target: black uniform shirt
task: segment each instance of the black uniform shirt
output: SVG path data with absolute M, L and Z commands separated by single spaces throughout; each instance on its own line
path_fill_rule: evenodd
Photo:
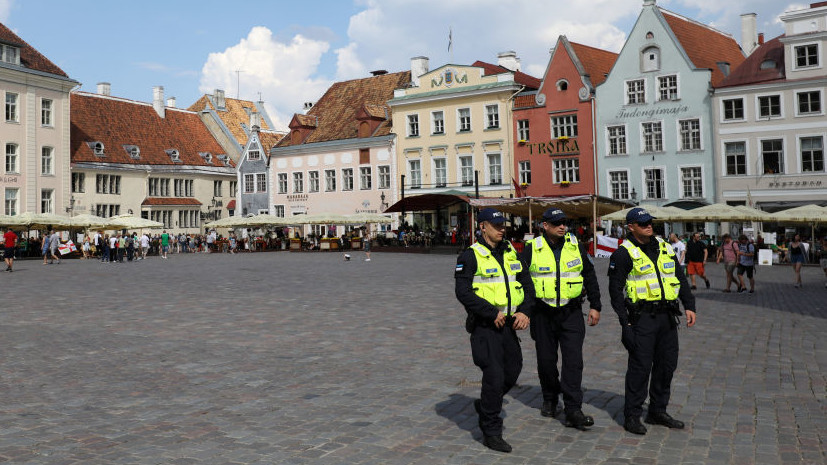
M 593 263 L 586 250 L 582 244 L 578 244 L 583 268 L 581 274 L 587 298 L 590 304 L 590 308 L 601 311 L 602 307 L 600 299 L 600 295 L 599 286 Z M 546 238 L 546 242 L 549 244 L 558 264 L 556 268 L 559 272 L 559 262 L 563 247 L 566 239 L 562 238 L 554 243 Z M 533 247 L 532 242 L 527 242 L 522 254 L 522 258 L 526 266 L 530 266 L 532 261 Z M 580 305 L 579 299 L 573 299 L 568 305 Z M 536 305 L 549 307 L 546 303 L 538 299 Z
M 625 303 L 625 287 L 627 278 L 633 267 L 633 262 L 626 247 L 621 246 L 611 255 L 608 273 L 609 277 L 609 292 L 613 310 L 617 313 L 621 325 L 626 325 L 628 321 L 628 313 Z M 682 268 L 678 262 L 678 257 L 674 256 L 676 275 L 680 283 L 679 298 L 685 309 L 695 312 L 695 299 L 691 292 L 685 275 Z M 626 239 L 638 247 L 656 264 L 660 253 L 658 240 L 654 237 L 646 244 L 640 244 L 630 233 Z M 660 277 L 660 271 L 656 268 L 656 271 Z
M 455 294 L 460 303 L 464 306 L 470 317 L 479 322 L 493 323 L 499 312 L 497 308 L 487 301 L 474 293 L 473 286 L 473 280 L 478 266 L 475 253 L 471 248 L 467 248 L 458 258 L 455 273 Z M 516 276 L 518 282 L 522 285 L 525 297 L 523 302 L 517 308 L 515 312 L 521 312 L 530 318 L 533 307 L 535 290 L 527 266 L 524 262 L 523 269 Z M 504 253 L 506 249 L 506 242 L 502 241 L 492 249 L 484 240 L 479 243 L 491 250 L 494 257 L 505 272 L 504 259 Z M 506 284 L 510 278 L 506 274 Z

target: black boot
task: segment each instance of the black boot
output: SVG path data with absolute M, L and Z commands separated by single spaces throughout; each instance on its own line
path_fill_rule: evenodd
M 503 439 L 501 435 L 491 436 L 485 435 L 484 438 L 483 444 L 487 447 L 493 450 L 506 453 L 510 453 L 512 450 L 512 446 Z
M 665 426 L 669 428 L 678 429 L 684 429 L 684 423 L 671 417 L 668 413 L 664 412 L 655 413 L 649 412 L 643 421 L 648 424 L 653 424 Z
M 584 415 L 582 411 L 579 409 L 571 413 L 566 413 L 566 421 L 565 426 L 569 427 L 573 427 L 582 431 L 584 431 L 589 427 L 594 426 L 594 421 L 592 417 Z
M 646 427 L 642 424 L 639 418 L 634 416 L 630 416 L 625 418 L 624 429 L 629 432 L 634 434 L 641 435 L 645 435 L 647 431 Z

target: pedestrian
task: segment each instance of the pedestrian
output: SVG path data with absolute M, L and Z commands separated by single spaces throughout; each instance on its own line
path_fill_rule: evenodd
M 56 264 L 60 264 L 61 260 L 58 254 L 58 250 L 61 243 L 61 239 L 59 233 L 53 230 L 52 233 L 51 238 L 49 242 L 50 252 L 50 263 L 56 260 Z
M 822 255 L 820 261 L 820 265 L 825 275 L 825 278 L 827 278 L 827 234 L 821 238 L 821 253 Z M 827 281 L 825 281 L 825 287 L 827 287 Z
M 731 292 L 730 287 L 734 282 L 738 288 L 737 291 L 741 289 L 740 285 L 735 274 L 735 270 L 737 265 L 737 259 L 738 245 L 732 240 L 731 235 L 727 233 L 722 236 L 723 241 L 718 249 L 716 262 L 719 263 L 723 260 L 726 277 L 726 285 L 722 292 L 728 293 Z
M 110 239 L 108 233 L 101 238 L 101 257 L 102 255 L 101 261 L 104 263 L 108 263 L 110 260 Z
M 749 242 L 747 236 L 743 234 L 739 236 L 739 244 L 737 272 L 740 287 L 739 294 L 747 291 L 744 279 L 744 274 L 746 274 L 750 284 L 749 294 L 754 293 L 754 269 L 755 245 Z
M 512 448 L 502 437 L 503 421 L 501 416 L 503 397 L 516 383 L 522 368 L 522 353 L 516 331 L 526 329 L 529 325 L 534 299 L 533 283 L 527 269 L 520 260 L 511 244 L 503 239 L 505 216 L 494 208 L 485 208 L 479 212 L 478 218 L 483 240 L 466 249 L 458 258 L 455 273 L 455 295 L 467 312 L 466 329 L 471 335 L 470 340 L 473 361 L 482 371 L 481 398 L 474 401 L 474 407 L 478 415 L 478 424 L 484 436 L 483 444 L 494 451 L 511 452 Z
M 91 251 L 91 247 L 90 238 L 86 235 L 83 240 L 82 247 L 82 258 L 84 259 L 88 259 L 92 257 Z
M 118 255 L 117 257 L 118 249 L 118 235 L 114 234 L 109 237 L 109 250 L 110 256 L 109 263 L 118 263 Z
M 541 416 L 554 417 L 558 412 L 558 397 L 562 392 L 565 416 L 565 425 L 583 430 L 594 425 L 594 419 L 582 412 L 583 391 L 581 386 L 583 366 L 582 351 L 586 330 L 581 310 L 584 290 L 590 304 L 587 320 L 590 327 L 599 323 L 601 307 L 599 287 L 593 264 L 585 248 L 578 243 L 578 239 L 567 230 L 565 212 L 556 208 L 550 208 L 543 213 L 541 226 L 544 234 L 527 243 L 522 254 L 522 260 L 529 268 L 535 291 L 535 304 L 530 323 L 530 333 L 535 342 L 538 372 L 543 398 Z M 561 372 L 557 369 L 558 349 L 562 355 Z
M 141 255 L 142 256 L 138 258 L 142 260 L 146 259 L 149 250 L 150 244 L 150 238 L 146 233 L 142 233 L 140 239 Z
M 371 261 L 370 255 L 371 253 L 371 243 L 372 237 L 369 229 L 366 229 L 363 239 L 363 246 L 366 257 L 364 260 L 368 262 Z
M 675 233 L 671 233 L 669 237 L 670 243 L 674 250 L 680 267 L 681 267 L 685 275 L 686 269 L 686 245 Z
M 163 230 L 161 237 L 161 246 L 162 258 L 167 259 L 167 255 L 169 250 L 170 240 L 170 235 L 165 231 L 167 230 Z
M 687 246 L 686 257 L 688 264 L 688 271 L 691 282 L 691 289 L 696 289 L 696 283 L 695 276 L 699 275 L 705 282 L 707 290 L 710 288 L 710 281 L 705 275 L 704 264 L 708 257 L 708 249 L 706 245 L 700 241 L 700 233 L 694 232 Z
M 687 327 L 695 325 L 695 300 L 688 288 L 686 279 L 670 244 L 654 236 L 652 225 L 653 218 L 644 208 L 634 208 L 626 214 L 630 235 L 611 256 L 609 266 L 609 290 L 612 307 L 618 316 L 622 331 L 621 341 L 628 352 L 627 370 L 625 382 L 624 428 L 634 434 L 643 435 L 648 431 L 640 420 L 643 403 L 649 393 L 649 405 L 644 422 L 679 429 L 684 428 L 684 423 L 671 417 L 666 411 L 670 398 L 672 377 L 678 361 L 678 325 L 680 312 L 677 299 L 684 305 Z
M 805 261 L 806 254 L 805 249 L 799 234 L 796 234 L 788 246 L 789 258 L 791 264 L 794 272 L 795 280 L 794 286 L 798 288 L 802 287 L 801 276 L 801 268 Z
M 51 236 L 48 232 L 44 232 L 42 246 L 41 251 L 43 258 L 43 265 L 51 264 L 51 261 L 46 262 L 49 258 Z
M 119 264 L 124 262 L 124 257 L 126 249 L 126 234 L 124 233 L 122 234 L 118 234 L 118 239 L 117 243 L 118 251 L 118 255 L 117 255 Z
M 4 234 L 4 259 L 7 267 L 5 271 L 9 272 L 13 272 L 13 267 L 15 251 L 16 245 L 17 247 L 18 237 L 11 227 L 8 227 L 6 232 Z
M 237 246 L 237 240 L 235 232 L 231 232 L 230 234 L 229 241 L 229 251 L 231 254 L 235 254 L 236 252 L 235 253 Z

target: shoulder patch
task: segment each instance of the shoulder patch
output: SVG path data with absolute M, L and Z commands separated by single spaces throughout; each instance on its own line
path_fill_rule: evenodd
M 457 264 L 456 267 L 455 271 L 457 272 L 461 272 L 463 270 L 464 266 L 463 264 Z

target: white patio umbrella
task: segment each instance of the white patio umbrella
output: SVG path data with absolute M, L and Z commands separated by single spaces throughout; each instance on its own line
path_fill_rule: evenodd
M 351 222 L 347 224 L 377 223 L 387 224 L 390 223 L 394 220 L 392 218 L 382 214 L 376 213 L 357 213 L 359 214 L 347 215 L 347 219 Z
M 106 226 L 107 229 L 157 229 L 165 227 L 163 223 L 129 215 L 118 215 L 120 216 L 109 217 Z
M 89 214 L 78 214 L 80 215 L 73 216 L 69 218 L 69 227 L 84 228 L 102 228 L 106 227 L 109 221 L 109 219 Z
M 815 223 L 818 223 L 827 221 L 827 208 L 812 204 L 801 206 L 773 213 L 772 217 L 775 221 L 782 222 Z
M 242 219 L 238 226 L 247 226 L 251 227 L 266 226 L 284 226 L 297 223 L 293 222 L 288 218 L 280 217 L 269 214 L 264 213 L 245 218 Z
M 249 218 L 245 218 L 241 216 L 233 216 L 229 217 L 223 218 L 205 224 L 204 226 L 210 228 L 231 228 L 243 226 L 247 226 L 246 225 L 245 221 Z
M 666 222 L 671 221 L 673 217 L 682 213 L 684 210 L 679 208 L 670 206 L 666 207 L 656 206 L 638 206 L 645 209 L 655 218 L 654 222 Z M 639 208 L 637 207 L 632 207 L 613 212 L 602 216 L 601 219 L 615 221 L 625 221 L 627 213 L 634 208 Z
M 9 217 L 9 221 L 14 218 L 15 223 L 11 225 L 23 226 L 29 229 L 40 227 L 61 227 L 70 225 L 69 218 L 65 216 L 61 216 L 54 214 L 25 212 L 20 214 Z

